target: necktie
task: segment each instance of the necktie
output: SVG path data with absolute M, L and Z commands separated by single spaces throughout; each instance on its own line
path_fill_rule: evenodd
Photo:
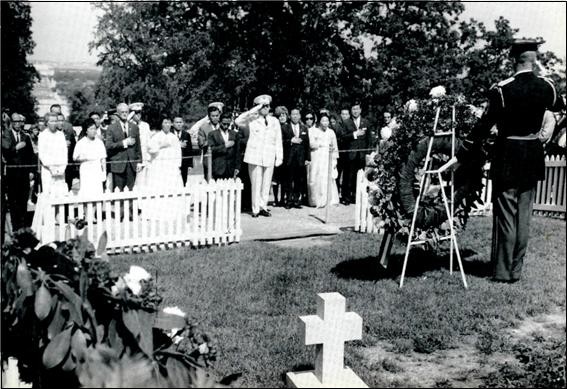
M 125 138 L 129 137 L 128 136 L 128 131 L 127 133 L 128 126 L 126 122 L 125 126 L 123 123 L 123 130 Z
M 265 123 L 266 127 L 268 126 L 268 122 L 266 117 L 265 119 Z
M 16 132 L 16 143 L 19 143 L 20 141 L 20 133 L 18 132 Z

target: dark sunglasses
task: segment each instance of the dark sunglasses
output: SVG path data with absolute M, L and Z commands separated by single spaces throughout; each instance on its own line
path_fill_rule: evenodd
M 312 116 L 308 116 L 307 115 L 306 120 L 313 120 L 313 117 Z

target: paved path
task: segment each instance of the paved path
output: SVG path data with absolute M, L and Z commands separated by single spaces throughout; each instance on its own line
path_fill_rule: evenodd
M 252 218 L 250 214 L 242 214 L 241 222 L 243 234 L 241 238 L 242 241 L 253 240 L 275 240 L 296 238 L 319 235 L 331 235 L 340 233 L 342 229 L 354 227 L 354 205 L 345 206 L 343 205 L 331 206 L 328 223 L 324 223 L 325 215 L 325 209 L 319 209 L 308 207 L 287 210 L 280 207 L 270 207 L 272 216 L 268 217 L 259 216 L 258 218 Z

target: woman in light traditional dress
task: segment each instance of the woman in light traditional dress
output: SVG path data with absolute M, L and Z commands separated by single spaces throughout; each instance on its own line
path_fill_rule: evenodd
M 56 195 L 65 195 L 69 192 L 65 179 L 65 171 L 67 164 L 67 143 L 63 132 L 57 129 L 57 114 L 50 113 L 46 115 L 48 128 L 39 134 L 38 139 L 38 155 L 41 165 L 41 170 L 42 192 L 47 194 Z
M 324 207 L 327 203 L 327 193 L 330 184 L 330 189 L 331 199 L 330 204 L 334 205 L 339 203 L 338 191 L 335 180 L 329 177 L 329 159 L 331 164 L 331 175 L 336 174 L 338 154 L 338 149 L 336 136 L 333 130 L 329 126 L 329 118 L 327 113 L 322 113 L 319 121 L 319 125 L 309 128 L 309 140 L 311 148 L 311 161 L 308 172 L 308 191 L 309 205 L 316 207 Z M 330 148 L 333 150 L 330 159 L 329 154 Z
M 135 103 L 130 105 L 131 111 L 129 115 L 129 120 L 135 123 L 139 127 L 140 141 L 140 145 L 142 156 L 142 165 L 143 167 L 141 171 L 137 173 L 134 188 L 135 191 L 142 191 L 146 190 L 148 183 L 148 173 L 152 158 L 149 152 L 149 145 L 150 139 L 159 131 L 152 131 L 152 130 L 147 122 L 141 120 L 141 110 L 144 104 L 140 103 Z
M 97 129 L 94 120 L 88 119 L 84 126 L 86 135 L 79 140 L 76 145 L 73 154 L 74 161 L 81 163 L 79 171 L 80 177 L 80 186 L 79 195 L 90 194 L 103 195 L 103 183 L 106 179 L 106 159 L 107 155 L 105 146 L 101 139 L 97 135 Z
M 179 140 L 176 135 L 171 132 L 172 121 L 167 118 L 162 120 L 162 130 L 156 133 L 149 139 L 148 146 L 148 151 L 150 155 L 150 162 L 147 167 L 146 186 L 147 193 L 156 194 L 181 193 L 184 188 L 180 170 L 181 162 L 181 146 Z M 185 212 L 183 197 L 177 196 L 166 198 L 154 197 L 154 199 L 148 200 L 143 204 L 143 213 L 145 218 L 162 220 L 167 219 L 174 219 L 178 216 L 179 212 Z

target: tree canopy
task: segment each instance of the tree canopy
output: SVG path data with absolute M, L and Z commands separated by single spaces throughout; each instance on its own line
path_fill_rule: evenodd
M 29 120 L 36 119 L 35 106 L 36 102 L 32 94 L 33 86 L 36 80 L 39 80 L 39 75 L 33 65 L 28 62 L 27 56 L 32 54 L 35 44 L 32 39 L 31 28 L 32 21 L 29 4 L 24 2 L 10 1 L 1 1 L 1 54 L 2 58 L 1 75 L 1 104 L 3 108 L 8 108 L 13 112 L 17 112 L 24 115 Z
M 168 2 L 96 3 L 102 12 L 91 47 L 98 49 L 102 74 L 96 89 L 97 103 L 104 106 L 114 105 L 120 101 L 145 103 L 150 120 L 157 121 L 161 116 L 182 114 L 193 120 L 202 116 L 209 101 L 222 101 L 230 108 L 240 110 L 250 107 L 254 96 L 263 93 L 272 94 L 275 104 L 337 111 L 355 101 L 361 101 L 367 113 L 376 115 L 386 109 L 395 109 L 411 98 L 423 98 L 435 85 L 443 85 L 452 93 L 463 93 L 473 102 L 482 102 L 490 85 L 510 75 L 511 68 L 506 52 L 516 32 L 505 18 L 497 19 L 494 32 L 475 20 L 465 21 L 459 19 L 465 7 L 459 2 L 244 2 Z M 548 66 L 564 65 L 553 53 L 542 53 L 541 58 Z

